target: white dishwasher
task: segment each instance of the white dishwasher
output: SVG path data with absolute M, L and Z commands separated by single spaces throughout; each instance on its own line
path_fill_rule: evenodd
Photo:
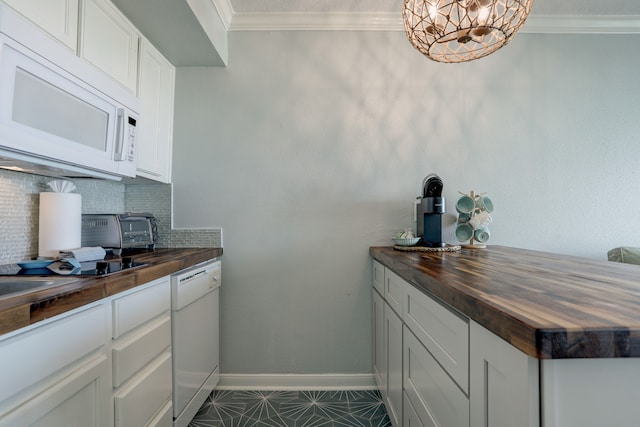
M 221 284 L 221 261 L 217 260 L 203 263 L 177 273 L 171 276 L 172 332 L 173 394 L 174 427 L 186 427 L 219 381 L 219 288 Z

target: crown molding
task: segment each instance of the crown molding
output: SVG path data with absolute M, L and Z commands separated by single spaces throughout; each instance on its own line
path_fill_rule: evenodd
M 328 12 L 324 13 L 310 12 L 270 12 L 266 13 L 234 13 L 229 31 L 262 31 L 277 30 L 300 31 L 310 30 L 331 31 L 398 31 L 404 29 L 401 14 L 377 12 L 360 13 L 350 12 Z
M 231 22 L 234 15 L 234 11 L 230 0 L 211 0 L 211 1 L 215 8 L 227 32 L 230 28 Z
M 328 31 L 404 31 L 401 13 L 393 13 L 373 12 L 365 13 L 347 12 L 313 13 L 286 12 L 280 13 L 233 13 L 231 8 L 227 27 L 229 31 L 305 31 L 309 30 Z M 640 34 L 640 16 L 634 15 L 608 15 L 604 16 L 588 15 L 539 15 L 532 14 L 520 32 L 538 34 Z M 230 0 L 212 0 L 216 2 L 227 2 Z
M 520 31 L 524 33 L 553 34 L 640 34 L 640 16 L 636 15 L 602 15 L 598 16 L 592 15 L 542 15 L 540 16 L 532 15 L 527 18 L 526 23 Z

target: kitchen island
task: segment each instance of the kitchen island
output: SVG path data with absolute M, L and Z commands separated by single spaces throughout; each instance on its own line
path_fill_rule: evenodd
M 393 368 L 375 352 L 381 337 L 374 337 L 374 365 L 380 361 L 382 388 L 387 387 L 391 397 L 395 396 L 395 411 L 423 422 L 430 417 L 435 425 L 449 425 L 452 420 L 469 419 L 470 426 L 556 426 L 560 427 L 613 425 L 630 427 L 639 425 L 640 410 L 635 402 L 640 394 L 640 267 L 636 266 L 501 246 L 490 246 L 485 249 L 463 249 L 458 252 L 406 252 L 387 247 L 372 247 L 369 252 L 374 260 L 374 285 L 382 279 L 385 283 L 374 292 L 374 324 L 376 312 L 384 312 L 383 321 L 373 327 L 391 335 L 393 320 L 403 332 L 403 367 Z M 432 391 L 415 379 L 423 371 L 420 381 L 436 383 L 453 411 L 437 413 L 444 405 L 434 404 Z M 397 370 L 403 373 L 390 388 L 389 381 Z M 424 358 L 435 359 L 432 365 L 416 357 L 424 349 Z M 390 354 L 394 348 L 383 348 L 381 354 Z M 382 343 L 392 342 L 392 336 L 386 336 Z M 441 384 L 437 374 L 443 370 Z M 452 381 L 457 387 L 445 386 Z

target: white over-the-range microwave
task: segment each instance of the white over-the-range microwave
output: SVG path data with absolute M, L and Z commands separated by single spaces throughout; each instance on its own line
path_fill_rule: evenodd
M 139 102 L 136 96 L 117 83 L 9 8 L 0 3 L 0 167 L 52 176 L 114 178 L 135 177 L 137 164 L 136 149 L 136 131 L 139 119 Z

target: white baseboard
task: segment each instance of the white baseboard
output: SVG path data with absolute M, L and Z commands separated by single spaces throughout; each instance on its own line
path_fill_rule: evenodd
M 311 375 L 303 374 L 220 374 L 220 381 L 215 389 L 226 390 L 374 390 L 377 388 L 373 374 L 315 374 Z

